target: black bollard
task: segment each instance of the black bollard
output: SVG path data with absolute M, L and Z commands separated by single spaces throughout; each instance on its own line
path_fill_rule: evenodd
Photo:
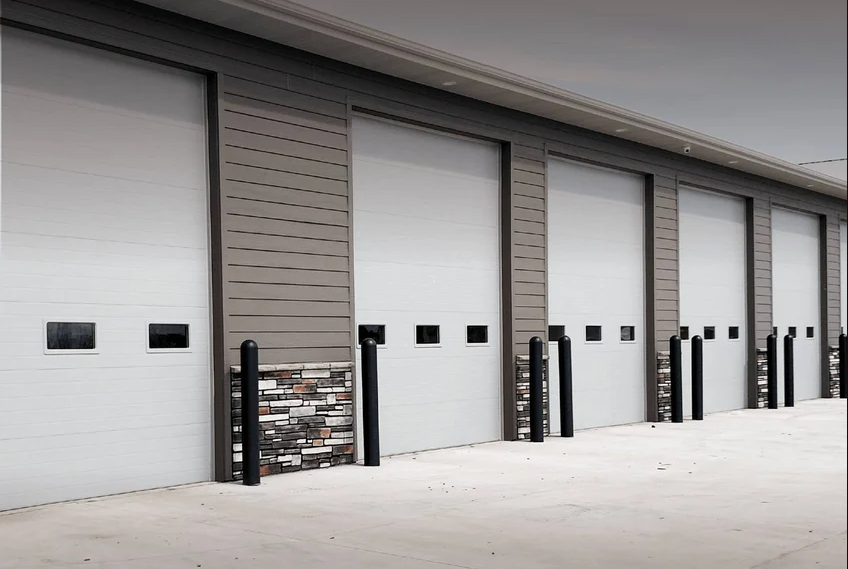
M 380 466 L 379 421 L 377 356 L 377 345 L 374 339 L 366 338 L 361 344 L 363 407 L 364 455 L 364 466 Z
M 840 398 L 848 398 L 848 337 L 845 333 L 839 335 L 839 386 Z
M 532 442 L 544 442 L 543 406 L 543 380 L 542 375 L 543 365 L 542 340 L 538 337 L 533 337 L 529 342 L 529 366 L 530 384 L 529 388 L 530 402 L 530 437 Z
M 681 344 L 681 339 L 678 335 L 674 335 L 669 339 L 670 353 L 671 381 L 671 414 L 673 423 L 683 423 L 683 404 L 682 381 L 682 367 Z
M 245 340 L 240 347 L 242 418 L 243 485 L 255 486 L 260 484 L 259 411 L 259 391 L 258 387 L 259 375 L 259 349 L 257 343 L 252 340 Z
M 574 437 L 573 414 L 573 400 L 572 385 L 573 381 L 572 372 L 572 360 L 571 341 L 568 336 L 562 336 L 558 341 L 559 382 L 561 435 L 563 437 Z
M 778 409 L 778 380 L 777 336 L 771 333 L 767 338 L 767 387 L 768 409 Z
M 788 334 L 784 338 L 784 391 L 785 407 L 794 407 L 794 338 Z
M 703 339 L 699 334 L 692 338 L 692 375 L 691 379 L 692 385 L 692 420 L 703 420 L 704 412 L 704 405 L 703 401 L 704 397 L 703 368 Z

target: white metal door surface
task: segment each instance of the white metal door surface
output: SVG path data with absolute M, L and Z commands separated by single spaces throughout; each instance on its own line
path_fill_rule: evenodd
M 842 222 L 840 225 L 840 286 L 841 295 L 840 299 L 841 313 L 840 319 L 841 333 L 848 333 L 848 223 Z
M 795 335 L 794 349 L 795 369 L 795 400 L 821 398 L 821 354 L 819 334 L 823 333 L 820 327 L 820 224 L 817 216 L 776 208 L 772 212 L 772 239 L 774 323 L 778 338 L 778 366 L 779 402 L 784 403 L 784 367 L 783 344 L 785 335 L 791 333 Z
M 575 429 L 640 422 L 645 420 L 645 369 L 644 308 L 645 304 L 644 243 L 644 181 L 642 177 L 565 161 L 551 160 L 548 165 L 548 231 L 549 323 L 552 328 L 562 326 L 572 341 L 574 420 Z M 559 432 L 559 396 L 556 344 L 550 343 L 550 398 L 551 432 Z
M 678 193 L 679 235 L 680 322 L 683 341 L 683 387 L 685 416 L 691 416 L 691 338 L 699 334 L 703 339 L 704 413 L 746 408 L 747 402 L 746 261 L 746 208 L 742 199 L 681 187 Z
M 2 158 L 2 225 L 0 235 L 0 470 L 0 510 L 24 506 L 208 480 L 211 475 L 209 308 L 206 139 L 203 79 L 199 76 L 3 27 Z M 151 323 L 155 337 L 152 346 L 148 343 Z
M 385 343 L 379 350 L 380 452 L 387 455 L 501 439 L 499 147 L 357 116 L 352 124 L 353 171 L 355 308 L 357 326 L 385 326 Z M 472 325 L 479 341 L 485 328 L 486 342 L 468 343 L 467 327 Z M 417 338 L 418 326 L 427 327 L 427 337 Z M 361 400 L 357 399 L 357 412 L 361 414 Z M 418 344 L 418 339 L 435 343 Z M 432 334 L 438 326 L 438 339 Z

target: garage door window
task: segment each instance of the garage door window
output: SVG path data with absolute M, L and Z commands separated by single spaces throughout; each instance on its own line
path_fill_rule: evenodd
M 148 352 L 155 352 L 187 351 L 190 347 L 189 340 L 189 325 L 178 323 L 150 323 L 148 326 Z
M 416 347 L 440 347 L 440 325 L 416 325 L 415 330 L 415 343 Z
M 635 342 L 635 326 L 621 326 L 620 331 L 620 338 L 621 342 Z
M 466 342 L 468 345 L 483 346 L 489 344 L 488 333 L 488 326 L 482 325 L 468 325 L 466 332 Z
M 367 324 L 363 325 L 359 325 L 358 328 L 357 349 L 365 339 L 373 339 L 378 346 L 384 346 L 386 342 L 386 326 L 382 324 Z
M 716 334 L 715 327 L 713 326 L 708 326 L 704 327 L 704 340 L 715 340 L 716 338 Z
M 788 335 L 792 337 L 792 338 L 796 338 L 797 336 L 797 327 L 793 326 L 792 326 L 788 328 Z
M 558 342 L 559 338 L 565 336 L 565 325 L 550 325 L 548 329 L 548 338 L 549 342 Z
M 690 335 L 689 328 L 688 326 L 681 326 L 680 329 L 680 336 L 681 340 L 688 340 L 690 339 Z
M 737 326 L 730 326 L 728 329 L 728 338 L 731 340 L 738 340 L 739 338 L 739 327 Z
M 45 352 L 66 354 L 73 353 L 94 353 L 96 349 L 96 324 L 92 322 L 68 322 L 50 321 L 45 324 Z
M 598 342 L 602 342 L 602 326 L 597 326 L 591 325 L 586 327 L 586 342 L 590 342 L 593 343 Z
M 806 332 L 806 336 L 809 340 L 815 337 L 814 327 L 807 327 Z

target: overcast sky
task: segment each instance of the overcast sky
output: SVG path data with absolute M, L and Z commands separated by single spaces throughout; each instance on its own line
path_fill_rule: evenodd
M 848 152 L 846 137 L 846 0 L 298 0 L 301 4 L 414 41 L 590 96 L 794 162 L 844 158 Z

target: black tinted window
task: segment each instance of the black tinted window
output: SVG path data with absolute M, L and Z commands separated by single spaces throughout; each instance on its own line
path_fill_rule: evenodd
M 81 322 L 48 322 L 46 327 L 47 339 L 47 350 L 94 350 L 96 341 L 95 338 L 95 323 Z
M 440 344 L 440 327 L 437 325 L 416 325 L 416 344 L 424 345 Z
M 189 324 L 149 324 L 149 349 L 153 350 L 160 349 L 187 349 L 189 346 Z

